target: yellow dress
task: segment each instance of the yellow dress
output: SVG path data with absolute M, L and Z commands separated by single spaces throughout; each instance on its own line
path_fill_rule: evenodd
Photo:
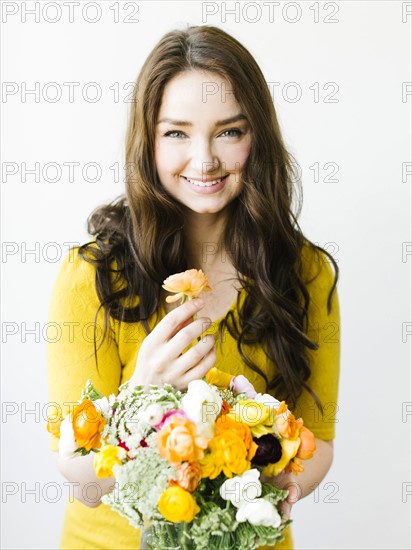
M 99 302 L 95 287 L 95 267 L 81 258 L 75 246 L 63 260 L 53 291 L 49 313 L 49 323 L 55 324 L 57 337 L 47 343 L 47 358 L 50 402 L 59 404 L 64 415 L 68 412 L 70 405 L 78 401 L 86 381 L 90 378 L 98 390 L 106 395 L 117 393 L 119 385 L 129 380 L 134 370 L 140 345 L 145 337 L 145 332 L 140 323 L 121 323 L 111 318 L 111 329 L 114 339 L 107 339 L 97 352 L 98 371 L 95 364 L 93 334 L 93 325 Z M 338 298 L 335 290 L 330 316 L 326 308 L 327 297 L 333 281 L 333 272 L 325 255 L 324 260 L 318 263 L 309 247 L 305 246 L 302 253 L 303 263 L 307 277 L 320 273 L 308 287 L 311 297 L 309 313 L 310 331 L 308 335 L 319 343 L 318 351 L 309 351 L 312 373 L 309 383 L 325 407 L 325 415 L 321 417 L 313 400 L 307 392 L 303 393 L 294 412 L 297 417 L 302 416 L 305 424 L 319 439 L 330 440 L 334 438 L 336 417 L 340 355 L 339 330 L 340 319 Z M 60 548 L 64 550 L 90 549 L 129 550 L 139 549 L 140 543 L 139 531 L 129 525 L 128 521 L 102 503 L 96 508 L 87 507 L 75 498 L 67 503 Z M 221 344 L 216 344 L 217 360 L 215 366 L 234 375 L 243 374 L 250 380 L 258 392 L 266 392 L 265 380 L 242 362 L 234 339 L 226 330 Z M 269 373 L 266 357 L 258 345 L 247 347 L 248 353 L 264 372 Z M 293 549 L 291 529 L 285 531 L 285 540 L 276 546 L 276 550 Z M 149 324 L 152 329 L 165 314 L 164 306 L 160 304 L 158 311 L 150 317 Z M 50 446 L 53 451 L 57 451 L 57 440 L 51 436 Z M 206 332 L 217 333 L 219 319 Z M 103 310 L 97 320 L 98 326 L 103 327 Z M 245 297 L 245 292 L 241 289 L 241 304 Z

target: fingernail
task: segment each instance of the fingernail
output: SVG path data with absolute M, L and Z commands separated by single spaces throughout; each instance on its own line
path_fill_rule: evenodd
M 194 304 L 195 306 L 200 308 L 204 306 L 204 304 L 203 300 L 199 299 L 195 299 L 194 302 Z

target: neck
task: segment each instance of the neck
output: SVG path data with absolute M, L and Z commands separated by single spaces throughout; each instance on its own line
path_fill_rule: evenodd
M 185 218 L 184 230 L 188 268 L 202 269 L 206 273 L 223 264 L 228 266 L 230 262 L 223 247 L 222 240 L 225 223 L 225 218 L 223 214 L 198 214 L 191 211 Z

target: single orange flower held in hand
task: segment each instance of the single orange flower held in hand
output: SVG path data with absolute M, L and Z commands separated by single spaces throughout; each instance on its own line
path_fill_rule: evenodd
M 181 299 L 181 305 L 187 299 L 191 299 L 195 298 L 203 291 L 212 291 L 209 286 L 207 277 L 202 270 L 190 269 L 183 272 L 172 275 L 165 279 L 162 286 L 165 290 L 174 294 L 174 296 L 169 296 L 165 299 L 167 303 L 172 303 L 180 299 Z

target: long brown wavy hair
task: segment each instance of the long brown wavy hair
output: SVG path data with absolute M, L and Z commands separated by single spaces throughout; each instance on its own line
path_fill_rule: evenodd
M 332 295 L 338 279 L 338 266 L 330 254 L 304 237 L 297 221 L 302 205 L 302 192 L 293 157 L 285 148 L 272 99 L 265 79 L 252 55 L 234 38 L 219 28 L 208 26 L 191 26 L 186 29 L 168 32 L 157 44 L 147 58 L 136 80 L 126 139 L 126 192 L 112 202 L 96 209 L 88 218 L 88 231 L 96 239 L 79 247 L 81 258 L 96 265 L 96 288 L 104 313 L 104 336 L 108 333 L 109 317 L 128 323 L 141 321 L 147 335 L 151 331 L 147 320 L 158 309 L 161 284 L 166 277 L 193 267 L 187 265 L 185 255 L 183 206 L 164 190 L 157 173 L 154 157 L 155 129 L 164 89 L 170 80 L 184 71 L 201 70 L 223 77 L 231 83 L 236 98 L 251 127 L 252 141 L 250 155 L 242 173 L 244 185 L 241 194 L 229 204 L 229 222 L 224 229 L 223 245 L 237 271 L 239 280 L 247 295 L 239 314 L 239 327 L 231 311 L 220 324 L 219 333 L 221 337 L 225 326 L 236 340 L 239 353 L 246 364 L 265 379 L 268 390 L 274 390 L 278 398 L 284 399 L 293 407 L 305 387 L 322 411 L 322 404 L 306 382 L 311 372 L 307 349 L 317 350 L 318 345 L 308 337 L 308 307 L 310 299 L 302 273 L 302 247 L 305 242 L 314 250 L 321 264 L 320 251 L 327 255 L 334 266 L 335 276 L 328 298 L 328 309 L 330 313 Z M 244 345 L 260 343 L 268 358 L 277 368 L 270 379 L 248 358 Z M 296 215 L 292 211 L 292 202 L 297 198 Z M 137 306 L 132 304 L 137 295 L 140 301 Z

